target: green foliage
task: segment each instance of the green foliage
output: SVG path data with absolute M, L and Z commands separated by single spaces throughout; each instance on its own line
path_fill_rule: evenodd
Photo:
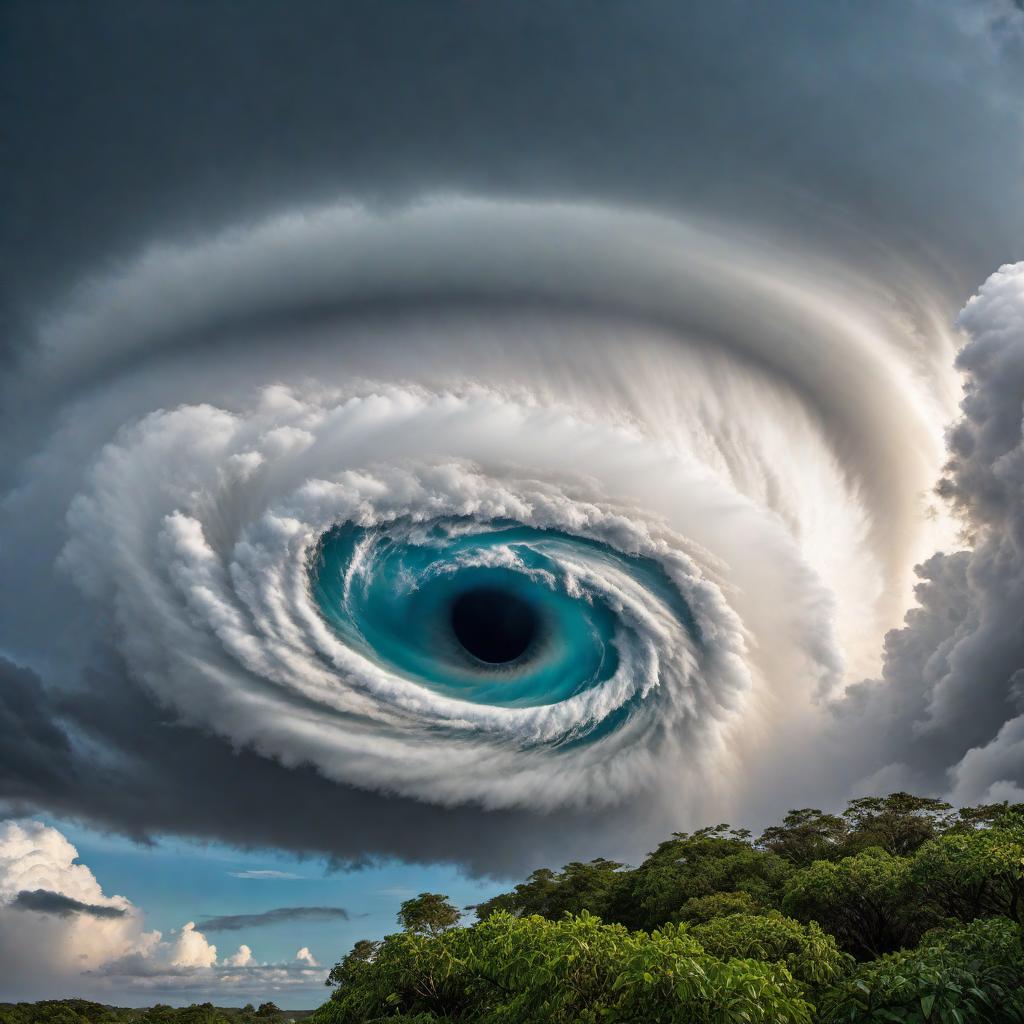
M 1005 819 L 1024 816 L 1024 803 L 1010 805 L 1007 800 L 1000 803 L 961 808 L 958 812 L 956 821 L 951 827 L 949 831 L 970 830 L 987 827 L 998 824 Z
M 757 849 L 750 844 L 748 834 L 728 830 L 728 826 L 722 825 L 690 834 L 678 833 L 662 844 L 635 870 L 625 873 L 609 908 L 608 918 L 634 928 L 650 930 L 677 918 L 689 900 L 725 892 L 745 892 L 763 906 L 778 906 L 786 879 L 792 872 L 792 866 L 777 854 Z
M 721 959 L 743 958 L 784 964 L 794 978 L 813 989 L 836 982 L 852 968 L 851 958 L 840 951 L 833 937 L 824 933 L 817 923 L 803 924 L 776 911 L 771 911 L 762 915 L 736 914 L 691 927 L 688 931 L 703 947 L 706 952 Z
M 846 818 L 824 813 L 818 809 L 807 808 L 789 811 L 781 825 L 767 828 L 758 841 L 759 846 L 777 854 L 799 867 L 807 866 L 815 860 L 830 859 L 844 851 L 850 832 L 850 826 Z
M 1016 964 L 1019 971 L 1024 971 L 1024 932 L 1007 918 L 993 917 L 985 919 L 977 919 L 963 926 L 931 930 L 923 939 L 920 946 L 944 949 L 972 960 L 980 959 L 1002 964 Z
M 927 912 L 913 896 L 909 858 L 895 856 L 879 848 L 872 847 L 836 862 L 817 861 L 796 873 L 788 882 L 783 903 L 783 910 L 802 921 L 815 920 L 836 937 L 843 948 L 861 958 L 878 956 L 914 941 L 932 921 Z
M 842 816 L 849 822 L 850 834 L 847 843 L 850 852 L 878 846 L 894 856 L 909 856 L 923 844 L 952 826 L 956 819 L 949 804 L 932 798 L 916 797 L 903 791 L 884 797 L 866 797 L 851 801 Z
M 1024 923 L 1024 815 L 1010 812 L 999 816 L 990 828 L 952 831 L 925 844 L 915 855 L 911 872 L 913 880 L 923 897 L 934 902 L 942 913 L 967 921 L 977 917 L 999 914 Z
M 678 921 L 698 924 L 738 914 L 761 914 L 766 908 L 753 896 L 747 892 L 738 892 L 717 892 L 706 896 L 692 897 L 684 903 L 679 912 L 675 915 Z
M 415 897 L 403 902 L 398 913 L 398 921 L 407 932 L 435 935 L 458 924 L 461 917 L 460 911 L 443 894 L 429 893 L 422 893 Z
M 819 861 L 840 862 L 876 847 L 894 858 L 908 858 L 940 836 L 986 832 L 1013 817 L 1014 809 L 1003 803 L 963 809 L 957 814 L 944 802 L 900 792 L 883 797 L 864 797 L 851 801 L 841 816 L 810 808 L 791 810 L 781 824 L 767 829 L 753 845 L 748 833 L 721 825 L 689 833 L 678 833 L 659 845 L 636 869 L 603 859 L 568 864 L 559 872 L 541 867 L 515 888 L 476 906 L 479 920 L 499 910 L 522 916 L 537 914 L 556 921 L 565 913 L 589 912 L 634 929 L 652 930 L 672 921 L 708 919 L 697 901 L 734 893 L 747 893 L 757 904 L 743 908 L 747 913 L 767 908 L 781 909 L 794 870 L 811 868 Z M 863 943 L 851 935 L 843 938 L 845 946 L 863 957 L 894 950 L 934 921 L 925 915 L 919 920 L 901 911 L 892 919 L 893 902 L 887 899 L 861 913 L 876 918 Z M 870 859 L 860 866 L 880 869 L 878 862 Z M 992 913 L 992 904 L 985 904 L 977 913 Z M 854 919 L 848 924 L 853 933 L 861 927 Z M 936 902 L 935 914 L 943 912 Z
M 274 1003 L 264 1003 L 255 1011 L 251 1004 L 241 1009 L 217 1007 L 208 1002 L 177 1008 L 159 1003 L 147 1009 L 111 1007 L 79 999 L 41 1001 L 34 1003 L 0 1004 L 0 1024 L 257 1024 L 272 1024 L 283 1019 L 282 1012 Z M 305 1015 L 289 1013 L 288 1018 Z
M 566 913 L 579 914 L 585 911 L 610 920 L 609 908 L 621 883 L 619 872 L 623 866 L 616 862 L 599 858 L 589 862 L 573 862 L 566 865 L 559 874 L 545 868 L 536 871 L 510 893 L 497 896 L 476 907 L 477 917 L 482 920 L 499 909 L 517 915 L 539 915 L 556 921 Z
M 965 928 L 935 934 L 914 950 L 903 950 L 862 965 L 849 979 L 827 991 L 820 1005 L 821 1024 L 858 1024 L 870 1021 L 957 1024 L 984 1022 L 991 1024 L 1020 1024 L 1024 1019 L 1024 952 L 1021 948 L 1020 933 L 1007 919 L 990 921 L 977 921 Z
M 345 957 L 334 965 L 324 983 L 329 986 L 336 986 L 349 983 L 355 980 L 368 963 L 372 960 L 380 946 L 379 942 L 368 940 L 359 940 Z
M 406 1018 L 433 1013 L 434 1019 L 492 1024 L 568 1024 L 572 1022 L 725 1022 L 810 1024 L 811 1007 L 785 967 L 744 959 L 724 961 L 708 955 L 686 931 L 672 925 L 651 934 L 629 931 L 620 925 L 605 925 L 592 915 L 568 916 L 557 923 L 538 916 L 517 918 L 499 910 L 472 928 L 451 930 L 432 937 L 405 933 L 386 938 L 369 971 L 355 985 L 342 987 L 314 1017 L 315 1024 L 361 1024 L 397 1012 Z
M 34 1003 L 24 1003 L 0 1005 L 0 1024 L 118 1024 L 125 1019 L 117 1009 L 81 999 L 68 999 L 64 1000 L 47 1000 Z

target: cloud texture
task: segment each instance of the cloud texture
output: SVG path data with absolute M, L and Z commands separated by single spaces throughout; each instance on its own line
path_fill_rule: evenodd
M 391 855 L 511 873 L 592 850 L 630 858 L 670 830 L 726 817 L 757 827 L 794 804 L 833 804 L 866 788 L 905 786 L 969 801 L 1019 795 L 1021 755 L 1021 277 L 1019 260 L 1024 214 L 1017 195 L 1024 86 L 1024 31 L 1014 3 L 802 4 L 768 18 L 755 5 L 638 3 L 590 20 L 573 4 L 491 4 L 449 20 L 411 4 L 399 31 L 380 13 L 311 4 L 300 26 L 256 2 L 242 26 L 211 5 L 198 51 L 189 15 L 146 4 L 130 19 L 12 5 L 4 95 L 20 160 L 10 162 L 11 216 L 0 231 L 15 270 L 0 394 L 0 730 L 0 799 L 13 814 L 46 809 L 146 838 L 164 832 L 323 854 L 344 863 Z M 529 595 L 564 642 L 535 647 L 536 660 L 484 673 L 453 649 L 438 610 L 460 580 L 488 577 Z M 125 931 L 136 916 L 93 921 L 112 935 L 98 976 L 153 978 L 219 963 L 201 933 L 184 928 L 154 961 Z M 41 877 L 10 891 L 8 913 L 73 930 L 90 913 L 10 909 L 20 899 L 109 904 Z M 75 154 L 76 187 L 51 176 L 54 137 Z M 261 55 L 271 46 L 284 62 L 270 106 Z
M 898 758 L 878 771 L 886 781 L 943 792 L 959 803 L 1017 801 L 1024 792 L 1024 705 L 1024 453 L 1024 264 L 1006 265 L 991 277 L 965 307 L 958 321 L 971 339 L 956 358 L 966 381 L 961 417 L 948 434 L 950 457 L 938 489 L 960 515 L 967 549 L 930 557 L 918 570 L 917 607 L 908 614 L 905 627 L 887 636 L 882 679 L 853 688 L 845 714 L 854 731 L 869 734 L 871 756 L 883 761 L 889 752 L 899 752 Z
M 788 774 L 797 736 L 811 765 L 825 764 L 832 707 L 859 672 L 876 664 L 879 637 L 907 606 L 911 565 L 954 530 L 922 501 L 944 462 L 942 428 L 954 409 L 953 332 L 938 329 L 937 300 L 911 282 L 879 309 L 873 284 L 772 254 L 761 239 L 717 239 L 704 227 L 600 208 L 437 200 L 381 219 L 351 206 L 285 216 L 187 248 L 154 248 L 121 275 L 94 283 L 50 323 L 26 377 L 38 394 L 63 393 L 74 430 L 52 423 L 45 453 L 7 504 L 6 528 L 22 548 L 51 549 L 59 593 L 41 585 L 6 608 L 28 635 L 41 603 L 66 610 L 65 645 L 137 682 L 179 727 L 269 764 L 286 789 L 311 771 L 343 789 L 381 794 L 372 826 L 360 815 L 349 824 L 350 848 L 337 849 L 319 829 L 311 847 L 340 855 L 397 851 L 409 822 L 388 812 L 395 797 L 467 815 L 499 811 L 480 843 L 493 850 L 526 813 L 586 814 L 598 832 L 641 817 L 651 834 L 718 809 L 743 818 L 765 813 L 764 766 Z M 352 612 L 350 591 L 376 587 L 386 568 L 372 553 L 382 539 L 408 553 L 390 602 L 413 601 L 439 573 L 497 571 L 605 613 L 616 667 L 568 696 L 543 691 L 524 702 L 439 690 L 374 640 L 382 624 L 362 620 L 355 635 L 332 620 L 331 601 Z M 47 695 L 12 665 L 9 710 L 27 737 L 74 761 L 78 743 L 56 721 L 100 742 L 113 762 L 126 755 L 110 716 L 88 710 L 104 678 Z M 963 313 L 974 340 L 960 360 L 969 371 L 981 350 L 1014 345 L 1013 298 L 997 277 Z M 363 532 L 331 595 L 316 580 L 317 550 L 332 529 L 347 524 Z M 948 493 L 976 494 L 974 426 L 954 430 Z M 974 722 L 987 740 L 1008 720 L 995 682 Z M 968 425 L 1008 402 L 979 379 L 967 399 Z M 947 749 L 919 781 L 932 790 L 955 763 Z M 131 755 L 165 773 L 158 747 L 145 738 Z M 836 767 L 815 782 L 839 794 L 851 781 Z M 450 831 L 437 852 L 474 860 Z M 64 527 L 41 537 L 38 527 L 63 506 Z M 411 548 L 431 551 L 426 567 L 409 575 Z M 259 840 L 263 826 L 239 821 L 237 835 Z M 967 554 L 928 563 L 948 575 Z M 14 771 L 13 798 L 33 784 Z M 961 497 L 955 511 L 990 515 Z M 885 689 L 908 701 L 912 686 Z

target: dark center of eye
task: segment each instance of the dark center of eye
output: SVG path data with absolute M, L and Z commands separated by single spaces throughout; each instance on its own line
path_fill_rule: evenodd
M 451 625 L 456 638 L 469 653 L 481 661 L 493 664 L 501 664 L 515 660 L 527 650 L 537 634 L 539 626 L 537 614 L 528 602 L 514 594 L 500 589 L 479 587 L 462 593 L 453 603 L 451 611 Z

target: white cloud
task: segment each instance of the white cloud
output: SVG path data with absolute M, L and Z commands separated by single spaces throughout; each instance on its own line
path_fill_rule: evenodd
M 169 961 L 173 967 L 209 967 L 217 962 L 217 947 L 208 943 L 202 933 L 197 931 L 194 922 L 188 922 L 179 932 L 170 949 Z
M 97 967 L 113 959 L 150 950 L 159 940 L 159 933 L 143 931 L 141 913 L 124 896 L 106 896 L 88 866 L 76 863 L 77 850 L 60 832 L 37 821 L 7 822 L 0 825 L 0 955 L 6 977 L 28 986 L 50 975 L 72 976 Z M 62 895 L 85 905 L 116 908 L 125 912 L 121 917 L 101 918 L 86 912 L 67 916 L 14 907 L 19 893 L 39 890 Z
M 226 958 L 224 962 L 226 965 L 239 967 L 248 965 L 253 962 L 253 958 L 251 948 L 245 944 L 241 944 L 237 952 L 230 957 Z
M 144 931 L 142 911 L 123 896 L 106 896 L 89 867 L 77 862 L 78 851 L 57 829 L 32 820 L 0 822 L 0 961 L 5 966 L 0 998 L 35 998 L 65 994 L 101 994 L 112 989 L 127 990 L 201 992 L 275 990 L 320 985 L 324 972 L 307 946 L 299 949 L 292 961 L 276 963 L 257 962 L 250 946 L 243 943 L 233 954 L 218 958 L 218 950 L 191 921 L 165 936 L 158 930 Z M 34 894 L 35 900 L 17 899 L 24 893 Z M 118 911 L 117 916 L 106 916 L 106 910 Z
M 320 966 L 318 962 L 307 947 L 301 947 L 295 955 L 295 961 L 298 963 L 305 963 L 312 967 Z

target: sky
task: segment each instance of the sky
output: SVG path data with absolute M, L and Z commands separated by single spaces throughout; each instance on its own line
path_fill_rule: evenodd
M 10 0 L 0 7 L 0 113 L 5 127 L 0 252 L 0 999 L 82 994 L 121 1004 L 273 1001 L 293 1009 L 317 1005 L 327 969 L 357 939 L 385 934 L 407 895 L 438 890 L 466 907 L 542 866 L 601 855 L 634 863 L 670 832 L 725 820 L 759 830 L 796 805 L 838 809 L 851 797 L 903 788 L 964 804 L 1024 798 L 1024 440 L 1024 10 L 1016 0 L 945 0 L 485 3 L 71 2 Z

